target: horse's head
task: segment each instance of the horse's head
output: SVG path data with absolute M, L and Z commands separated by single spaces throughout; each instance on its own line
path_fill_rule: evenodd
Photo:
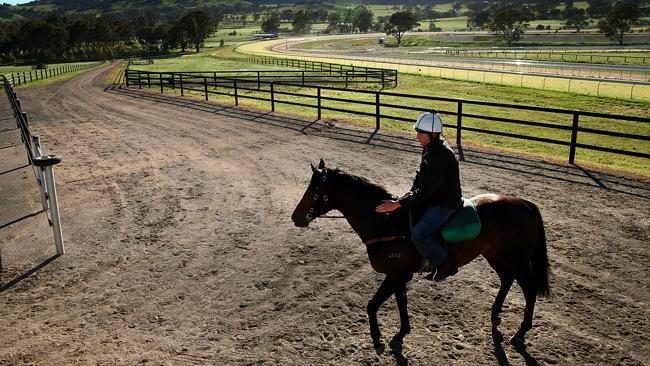
M 297 227 L 306 227 L 314 219 L 332 210 L 332 204 L 326 191 L 328 177 L 324 162 L 321 158 L 318 168 L 311 165 L 312 172 L 313 172 L 311 180 L 302 198 L 295 209 L 292 215 L 292 220 Z

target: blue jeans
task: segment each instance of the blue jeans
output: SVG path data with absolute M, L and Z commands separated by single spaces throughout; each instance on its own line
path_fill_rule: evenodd
M 439 230 L 447 220 L 456 210 L 443 206 L 430 206 L 411 231 L 411 239 L 419 253 L 437 267 L 446 259 L 447 253 L 441 244 L 436 239 Z

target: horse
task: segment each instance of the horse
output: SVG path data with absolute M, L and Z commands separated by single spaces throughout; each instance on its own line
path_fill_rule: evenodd
M 365 245 L 371 266 L 377 272 L 386 275 L 380 287 L 368 303 L 367 310 L 373 347 L 377 354 L 382 354 L 385 350 L 377 318 L 377 313 L 381 305 L 394 294 L 400 317 L 400 328 L 388 343 L 393 351 L 401 350 L 404 337 L 411 331 L 407 306 L 407 284 L 418 270 L 421 257 L 410 240 L 408 211 L 398 210 L 389 215 L 376 213 L 375 208 L 385 200 L 396 199 L 386 189 L 363 178 L 338 169 L 325 168 L 325 162 L 321 159 L 318 169 L 311 164 L 312 174 L 311 181 L 291 217 L 296 227 L 307 227 L 311 221 L 333 210 L 339 210 Z M 470 199 L 476 205 L 481 224 L 481 231 L 474 239 L 446 244 L 449 259 L 457 269 L 482 255 L 496 272 L 500 280 L 500 288 L 491 309 L 491 320 L 494 328 L 500 323 L 500 314 L 505 299 L 515 279 L 520 286 L 525 298 L 524 317 L 519 329 L 510 340 L 512 345 L 523 344 L 525 335 L 532 327 L 533 313 L 537 296 L 549 296 L 549 267 L 544 226 L 539 209 L 532 202 L 512 196 L 492 194 L 483 194 Z

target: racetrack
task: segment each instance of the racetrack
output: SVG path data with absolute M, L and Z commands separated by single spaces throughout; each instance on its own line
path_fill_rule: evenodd
M 650 358 L 649 293 L 650 181 L 582 170 L 578 168 L 465 147 L 466 161 L 460 165 L 464 193 L 468 196 L 486 192 L 516 194 L 538 204 L 545 219 L 551 265 L 551 298 L 539 300 L 525 347 L 514 348 L 505 342 L 516 330 L 523 314 L 523 297 L 516 286 L 509 295 L 498 331 L 491 328 L 489 312 L 499 281 L 483 259 L 475 260 L 446 282 L 434 284 L 417 278 L 409 286 L 409 307 L 413 332 L 406 337 L 403 355 L 374 356 L 364 308 L 383 278 L 371 270 L 363 245 L 344 221 L 318 219 L 305 230 L 294 227 L 289 217 L 311 178 L 309 164 L 319 159 L 382 184 L 397 195 L 407 191 L 419 159 L 418 148 L 411 138 L 382 134 L 371 144 L 364 144 L 371 132 L 330 121 L 302 121 L 279 115 L 115 86 L 106 89 L 102 79 L 109 68 L 101 68 L 50 86 L 18 90 L 33 130 L 41 135 L 46 151 L 62 155 L 65 161 L 55 168 L 67 254 L 0 292 L 0 364 L 89 364 L 360 365 L 388 365 L 479 364 L 644 365 Z M 0 230 L 3 261 L 2 283 L 6 285 L 49 257 L 53 251 L 51 232 L 41 225 L 42 215 Z M 11 212 L 1 215 L 4 223 L 34 210 L 40 200 L 26 186 L 35 182 L 25 170 L 0 175 L 0 203 L 15 202 Z M 385 338 L 397 331 L 399 319 L 393 299 L 379 313 Z M 0 149 L 0 154 L 22 153 L 19 147 Z M 9 171 L 8 160 L 2 159 L 2 172 Z

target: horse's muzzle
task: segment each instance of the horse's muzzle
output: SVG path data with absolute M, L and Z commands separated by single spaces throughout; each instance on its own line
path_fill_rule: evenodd
M 294 213 L 291 218 L 295 226 L 300 227 L 307 227 L 309 223 L 309 222 L 303 215 L 299 215 L 295 213 Z

